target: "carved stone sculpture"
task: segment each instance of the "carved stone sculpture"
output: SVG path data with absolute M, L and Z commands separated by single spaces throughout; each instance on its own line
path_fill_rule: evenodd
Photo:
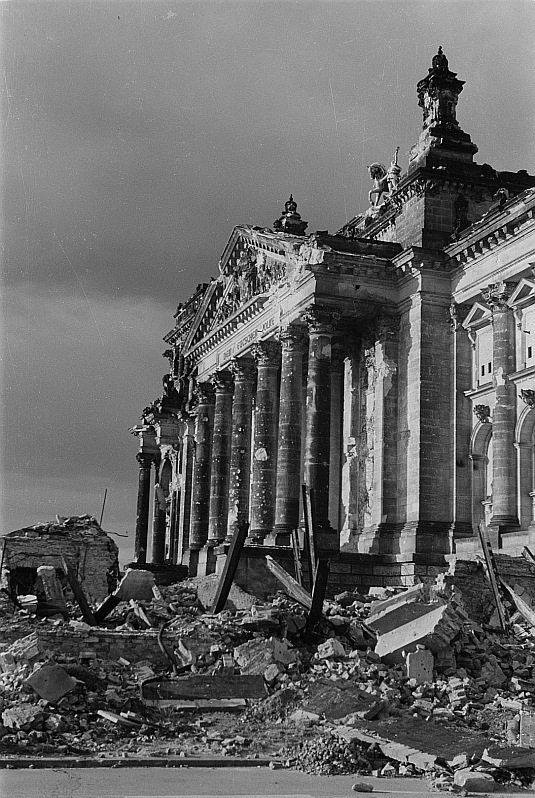
M 480 422 L 484 423 L 490 423 L 490 407 L 480 404 L 474 406 L 474 413 Z
M 521 389 L 520 394 L 522 401 L 531 408 L 535 408 L 535 390 L 527 389 Z

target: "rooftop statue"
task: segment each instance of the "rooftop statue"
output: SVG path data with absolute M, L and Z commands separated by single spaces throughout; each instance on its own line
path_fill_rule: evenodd
M 373 180 L 374 185 L 369 194 L 369 200 L 372 207 L 379 207 L 385 203 L 397 189 L 400 180 L 401 170 L 397 161 L 399 149 L 397 146 L 394 156 L 388 169 L 382 164 L 378 162 L 372 163 L 368 168 L 370 178 Z M 380 201 L 383 194 L 385 197 L 382 203 Z

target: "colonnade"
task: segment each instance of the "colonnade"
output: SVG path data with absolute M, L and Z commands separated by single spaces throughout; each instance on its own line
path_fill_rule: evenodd
M 301 486 L 304 481 L 313 491 L 317 529 L 334 533 L 330 521 L 336 526 L 339 518 L 329 518 L 329 505 L 337 508 L 336 498 L 329 495 L 331 461 L 338 460 L 334 466 L 335 478 L 339 482 L 340 434 L 331 435 L 331 407 L 334 395 L 341 396 L 342 372 L 332 361 L 332 339 L 335 333 L 332 314 L 313 308 L 302 317 L 303 324 L 285 326 L 273 339 L 256 343 L 243 355 L 234 359 L 223 369 L 196 383 L 194 408 L 190 418 L 184 421 L 185 428 L 178 454 L 180 494 L 176 525 L 178 542 L 169 542 L 168 553 L 178 562 L 185 550 L 195 553 L 229 542 L 237 523 L 249 522 L 249 544 L 289 545 L 291 531 L 299 527 Z M 155 469 L 154 506 L 152 524 L 152 563 L 165 562 L 165 498 L 158 483 L 159 455 L 140 453 L 138 500 L 135 551 L 138 562 L 146 562 L 149 517 L 150 469 Z

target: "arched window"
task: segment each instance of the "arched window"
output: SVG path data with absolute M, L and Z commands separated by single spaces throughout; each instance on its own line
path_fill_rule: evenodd
M 535 522 L 535 409 L 527 406 L 519 416 L 515 433 L 515 445 L 518 451 L 518 505 L 521 528 L 526 528 Z

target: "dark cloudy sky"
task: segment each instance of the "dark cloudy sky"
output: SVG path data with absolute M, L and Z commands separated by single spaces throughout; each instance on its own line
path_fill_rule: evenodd
M 129 536 L 122 559 L 129 556 L 133 536 L 137 485 L 136 442 L 128 432 L 147 403 L 159 395 L 165 369 L 163 336 L 172 326 L 176 305 L 217 272 L 218 259 L 235 223 L 272 224 L 292 191 L 310 228 L 335 230 L 367 205 L 367 163 L 388 160 L 399 144 L 401 166 L 422 125 L 414 85 L 425 75 L 439 44 L 466 85 L 458 106 L 458 120 L 480 148 L 477 160 L 503 170 L 535 172 L 533 58 L 534 2 L 473 1 L 277 2 L 193 2 L 38 1 L 0 3 L 2 46 L 2 293 L 3 297 L 2 532 L 63 515 L 90 513 L 99 517 L 104 490 L 109 489 L 103 527 Z

